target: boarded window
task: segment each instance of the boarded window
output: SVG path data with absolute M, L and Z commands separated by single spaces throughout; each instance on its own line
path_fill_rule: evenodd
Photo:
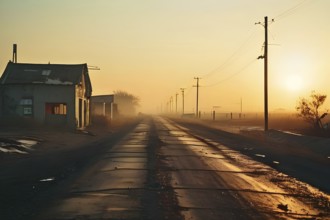
M 67 105 L 64 103 L 46 103 L 45 109 L 46 113 L 47 114 L 62 115 L 66 115 L 67 113 Z

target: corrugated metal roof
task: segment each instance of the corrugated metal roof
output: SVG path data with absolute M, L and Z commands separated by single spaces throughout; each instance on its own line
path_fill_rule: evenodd
M 39 84 L 62 85 L 75 85 L 80 83 L 82 74 L 88 74 L 87 64 L 68 64 L 70 65 L 62 64 L 35 64 L 19 63 L 15 63 L 9 62 L 3 74 L 0 79 L 0 84 Z

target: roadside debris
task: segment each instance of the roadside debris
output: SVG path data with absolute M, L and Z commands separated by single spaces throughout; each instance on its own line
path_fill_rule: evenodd
M 281 203 L 277 205 L 277 209 L 278 208 L 286 212 L 288 212 L 289 211 L 288 206 L 288 204 L 283 204 Z
M 29 151 L 33 150 L 33 146 L 39 143 L 38 141 L 32 139 L 26 138 L 0 138 L 0 153 L 11 153 L 28 154 L 29 152 Z
M 50 177 L 48 178 L 47 178 L 39 180 L 41 182 L 50 182 L 55 180 L 55 177 Z

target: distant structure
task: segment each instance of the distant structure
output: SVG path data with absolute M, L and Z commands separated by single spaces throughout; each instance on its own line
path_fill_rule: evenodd
M 91 123 L 91 114 L 90 116 L 92 87 L 88 71 L 88 64 L 72 64 L 68 65 L 62 64 L 41 64 L 17 63 L 16 48 L 14 45 L 13 61 L 8 63 L 5 70 L 0 79 L 0 117 L 22 119 L 27 118 L 32 119 L 40 123 L 48 125 L 58 125 L 73 128 L 83 129 Z
M 107 118 L 108 119 L 114 119 L 118 114 L 118 108 L 116 103 L 115 105 L 114 95 L 99 95 L 95 96 L 92 96 L 91 100 L 92 106 L 92 116 L 103 116 Z
M 17 44 L 13 44 L 13 55 L 12 62 L 17 63 Z

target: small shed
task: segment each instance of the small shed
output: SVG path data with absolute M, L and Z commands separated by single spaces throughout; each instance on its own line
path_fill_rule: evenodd
M 43 124 L 52 125 L 57 125 L 66 126 L 72 128 L 84 128 L 90 124 L 90 113 L 91 105 L 90 100 L 92 92 L 92 88 L 88 70 L 87 64 L 41 64 L 19 63 L 8 62 L 5 70 L 0 79 L 0 116 L 5 117 L 24 117 L 31 118 Z
M 92 115 L 97 116 L 103 116 L 109 119 L 111 119 L 115 118 L 118 113 L 117 106 L 114 101 L 114 95 L 99 95 L 95 96 L 92 96 L 91 100 L 92 104 Z

